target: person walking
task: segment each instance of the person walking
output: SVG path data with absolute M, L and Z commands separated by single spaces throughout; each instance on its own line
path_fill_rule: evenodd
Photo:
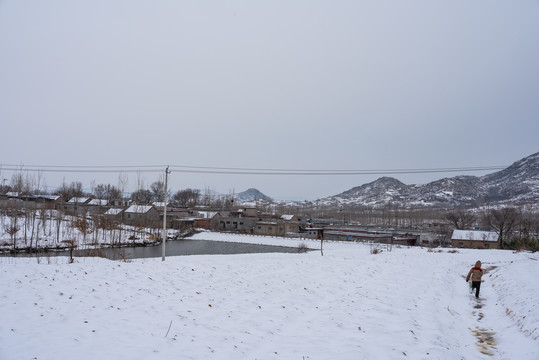
M 479 296 L 480 289 L 481 283 L 481 278 L 483 274 L 483 270 L 481 267 L 481 261 L 476 261 L 475 266 L 471 268 L 466 278 L 466 282 L 468 282 L 471 277 L 472 284 L 471 291 L 476 290 L 475 297 L 478 298 Z

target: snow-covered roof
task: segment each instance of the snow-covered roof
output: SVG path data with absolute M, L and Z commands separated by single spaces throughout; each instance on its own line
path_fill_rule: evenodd
M 451 240 L 462 240 L 479 241 L 498 242 L 498 234 L 495 232 L 482 231 L 472 230 L 454 230 Z
M 124 211 L 127 213 L 137 213 L 144 214 L 151 210 L 154 207 L 150 205 L 132 205 L 127 209 Z
M 5 194 L 7 195 L 5 196 L 12 197 L 17 197 L 21 196 L 25 199 L 32 200 L 48 200 L 57 201 L 62 196 L 56 195 L 41 194 L 35 195 L 25 195 L 23 196 L 17 193 L 9 192 Z
M 119 208 L 112 208 L 108 209 L 105 213 L 105 215 L 117 215 L 123 211 L 123 209 Z
M 165 202 L 153 202 L 152 205 L 156 207 L 163 207 L 165 206 Z M 168 203 L 167 201 L 167 208 L 170 204 L 169 201 Z
M 89 201 L 91 199 L 87 197 L 72 197 L 68 202 L 68 203 L 72 203 L 83 204 Z
M 287 221 L 291 221 L 295 216 L 296 215 L 283 215 L 282 214 L 281 219 Z
M 201 211 L 197 212 L 204 218 L 207 219 L 211 219 L 219 212 L 205 211 Z
M 56 200 L 60 199 L 61 196 L 59 195 L 40 195 L 37 197 L 44 199 L 56 201 Z
M 88 204 L 88 205 L 105 206 L 108 204 L 108 200 L 102 199 L 92 199 Z

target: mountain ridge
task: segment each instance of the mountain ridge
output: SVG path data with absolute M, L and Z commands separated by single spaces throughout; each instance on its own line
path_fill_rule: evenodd
M 331 196 L 317 200 L 317 204 L 331 206 L 358 205 L 380 207 L 389 204 L 407 207 L 465 206 L 470 207 L 493 203 L 514 205 L 531 203 L 536 204 L 539 200 L 539 152 L 515 162 L 508 167 L 497 172 L 479 177 L 460 175 L 453 177 L 439 179 L 423 185 L 407 185 L 392 177 L 383 177 L 369 183 L 354 187 L 337 195 Z
M 426 207 L 476 207 L 484 205 L 508 205 L 539 204 L 539 151 L 515 162 L 506 168 L 496 172 L 482 176 L 461 175 L 443 178 L 424 184 L 415 184 L 407 185 L 393 177 L 381 177 L 371 182 L 354 187 L 339 194 L 311 201 L 307 200 L 299 201 L 276 201 L 253 187 L 235 195 L 235 199 L 240 203 L 246 205 L 253 205 L 260 201 L 268 203 L 274 202 L 284 205 L 312 205 L 333 207 L 352 206 L 382 207 L 390 204 L 396 206 L 407 208 Z

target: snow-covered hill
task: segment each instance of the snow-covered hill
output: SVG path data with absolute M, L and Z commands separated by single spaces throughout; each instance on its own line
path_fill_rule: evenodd
M 259 201 L 264 201 L 269 202 L 273 200 L 258 190 L 259 189 L 252 188 L 249 189 L 244 191 L 236 194 L 235 199 L 237 201 L 241 203 L 249 203 Z
M 445 178 L 421 185 L 407 185 L 392 177 L 383 177 L 369 183 L 356 187 L 339 194 L 314 201 L 279 201 L 280 204 L 293 206 L 314 204 L 337 208 L 346 205 L 355 206 L 382 207 L 388 205 L 410 208 L 415 207 L 474 207 L 486 204 L 494 205 L 499 204 L 518 205 L 539 203 L 539 152 L 516 162 L 505 169 L 482 177 L 468 176 L 463 175 L 449 178 Z M 249 206 L 272 203 L 273 199 L 253 187 L 245 191 L 235 194 L 234 198 L 237 204 Z
M 67 258 L 42 258 L 39 264 L 35 258 L 0 258 L 0 359 L 218 359 L 429 359 L 446 360 L 505 359 L 534 360 L 539 352 L 539 283 L 535 280 L 539 269 L 539 258 L 537 254 L 492 250 L 429 251 L 424 248 L 393 247 L 392 251 L 371 255 L 369 245 L 328 242 L 324 244 L 324 257 L 318 251 L 302 254 L 268 254 L 191 256 L 138 260 L 128 263 L 92 258 L 77 259 L 75 264 L 67 264 Z M 316 248 L 320 243 L 313 241 L 203 233 L 194 238 L 226 241 L 297 245 L 301 242 Z M 478 258 L 486 270 L 479 300 L 469 294 L 464 276 Z
M 406 207 L 423 206 L 479 206 L 486 203 L 493 204 L 535 204 L 539 202 L 539 152 L 516 162 L 502 171 L 480 177 L 468 176 L 461 176 L 446 178 L 422 185 L 406 185 L 394 178 L 384 177 L 370 183 L 353 188 L 340 194 L 319 200 L 318 203 L 330 206 L 355 205 L 376 206 L 382 206 L 389 204 Z

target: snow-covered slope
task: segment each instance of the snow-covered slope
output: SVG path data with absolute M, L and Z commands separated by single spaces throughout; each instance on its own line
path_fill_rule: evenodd
M 504 202 L 528 202 L 533 201 L 537 202 L 539 199 L 539 152 L 516 162 L 502 171 L 487 175 L 481 178 L 481 184 L 485 198 L 489 200 L 498 200 Z
M 372 255 L 369 246 L 355 243 L 325 242 L 323 256 L 317 251 L 304 254 L 266 254 L 169 257 L 164 263 L 159 259 L 136 260 L 130 263 L 91 258 L 78 259 L 75 264 L 67 264 L 65 258 L 40 259 L 0 258 L 0 359 L 260 359 L 498 359 L 533 360 L 539 352 L 539 282 L 535 281 L 539 270 L 539 258 L 536 254 L 489 250 L 429 251 L 423 248 L 400 248 Z M 302 241 L 313 248 L 320 244 L 312 241 L 203 233 L 194 237 L 214 240 L 296 245 Z M 477 259 L 482 259 L 486 272 L 479 302 L 470 294 L 464 276 Z
M 261 200 L 266 201 L 271 201 L 272 199 L 261 192 L 257 189 L 251 188 L 249 189 L 244 191 L 236 194 L 235 199 L 240 203 L 247 203 L 259 201 Z
M 337 195 L 322 199 L 317 203 L 329 206 L 351 205 L 382 206 L 389 204 L 406 207 L 423 206 L 478 206 L 485 203 L 494 204 L 506 204 L 539 203 L 539 152 L 514 163 L 509 167 L 501 171 L 481 177 L 467 176 L 460 176 L 438 180 L 424 185 L 406 185 L 394 178 L 383 177 L 375 181 L 349 190 Z

